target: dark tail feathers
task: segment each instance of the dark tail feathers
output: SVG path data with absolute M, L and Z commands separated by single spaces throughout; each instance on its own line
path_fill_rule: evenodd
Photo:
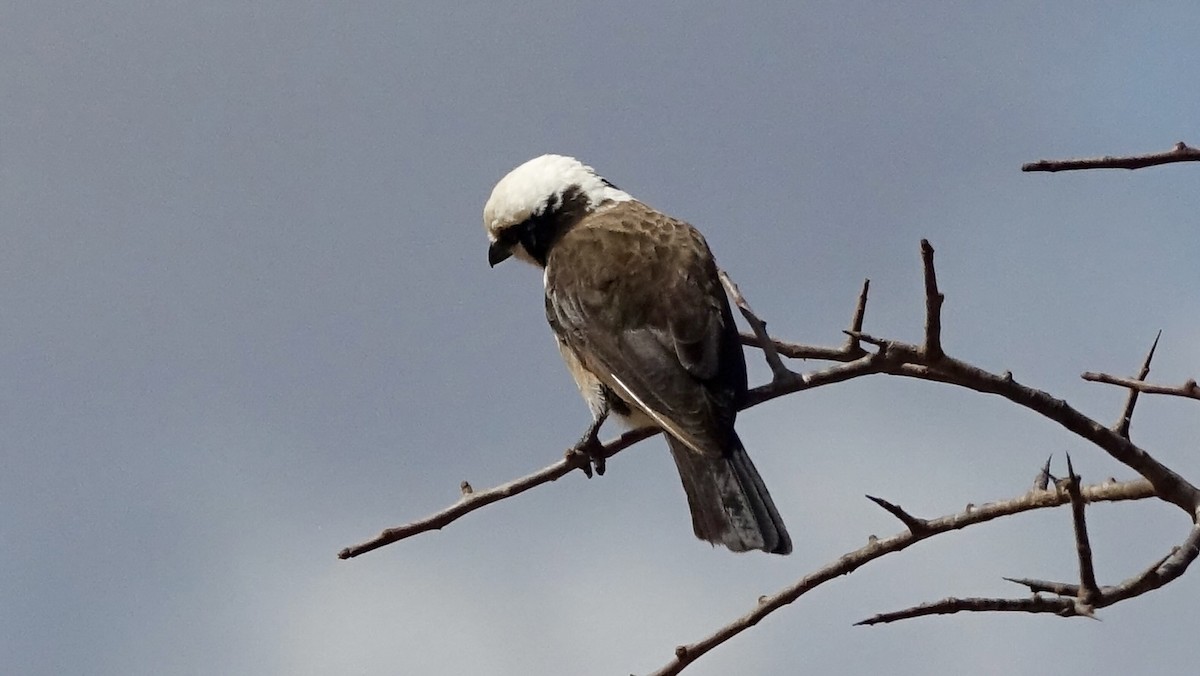
M 735 434 L 733 449 L 722 456 L 700 454 L 668 435 L 668 443 L 686 493 L 696 536 L 714 544 L 720 544 L 736 552 L 758 550 L 785 555 L 792 551 L 791 540 L 765 485 L 741 443 Z

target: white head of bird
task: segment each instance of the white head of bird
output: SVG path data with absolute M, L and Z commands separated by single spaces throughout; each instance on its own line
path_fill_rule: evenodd
M 512 170 L 496 184 L 484 208 L 484 225 L 492 245 L 489 251 L 489 262 L 494 265 L 511 255 L 530 263 L 539 264 L 536 255 L 531 254 L 526 239 L 541 219 L 556 218 L 565 211 L 578 211 L 583 215 L 610 203 L 629 201 L 633 198 L 596 173 L 593 169 L 572 157 L 548 154 L 528 161 Z

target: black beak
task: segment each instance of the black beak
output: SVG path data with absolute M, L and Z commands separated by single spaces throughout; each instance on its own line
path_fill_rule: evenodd
M 489 266 L 492 267 L 506 260 L 512 256 L 512 249 L 509 243 L 502 241 L 495 241 L 490 244 L 488 251 L 488 258 Z

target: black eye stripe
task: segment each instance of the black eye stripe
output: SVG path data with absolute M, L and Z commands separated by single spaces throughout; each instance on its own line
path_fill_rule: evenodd
M 540 208 L 523 221 L 507 228 L 497 234 L 497 241 L 511 247 L 520 244 L 533 259 L 544 266 L 551 248 L 555 241 L 587 211 L 588 205 L 587 198 L 579 187 L 572 186 L 560 193 L 548 196 Z
M 528 220 L 506 228 L 497 233 L 496 238 L 496 242 L 510 247 L 515 245 L 521 240 L 521 236 L 523 229 L 528 221 Z

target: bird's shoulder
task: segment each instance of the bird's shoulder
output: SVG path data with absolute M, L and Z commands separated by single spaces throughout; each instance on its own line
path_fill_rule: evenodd
M 713 257 L 701 233 L 687 222 L 667 215 L 634 200 L 617 204 L 583 218 L 555 244 L 549 256 L 546 274 L 547 291 L 572 295 L 585 305 L 597 306 L 621 301 L 629 311 L 635 308 L 654 314 L 673 304 L 699 309 L 710 304 L 704 300 L 720 292 L 720 282 Z

